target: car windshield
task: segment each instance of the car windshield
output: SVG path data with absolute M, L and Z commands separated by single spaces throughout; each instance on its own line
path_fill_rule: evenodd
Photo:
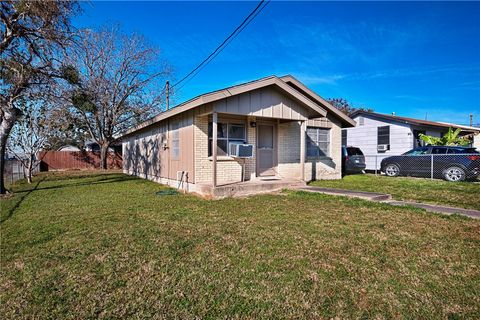
M 428 148 L 426 147 L 422 147 L 420 148 L 414 149 L 407 152 L 402 155 L 422 155 L 427 153 L 428 152 Z
M 362 151 L 358 148 L 349 148 L 351 147 L 347 148 L 347 152 L 348 156 L 363 155 Z

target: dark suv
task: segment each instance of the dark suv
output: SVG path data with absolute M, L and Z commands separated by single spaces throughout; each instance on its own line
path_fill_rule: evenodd
M 476 179 L 480 174 L 480 153 L 474 148 L 467 147 L 439 146 L 427 146 L 414 149 L 407 152 L 402 155 L 385 158 L 381 162 L 381 171 L 387 175 L 392 177 L 402 175 L 407 175 L 423 177 L 427 177 L 442 178 L 448 181 L 459 181 Z
M 365 157 L 363 153 L 359 148 L 355 147 L 348 147 L 342 146 L 342 172 L 345 176 L 345 174 L 350 174 L 361 173 L 366 167 L 365 161 Z

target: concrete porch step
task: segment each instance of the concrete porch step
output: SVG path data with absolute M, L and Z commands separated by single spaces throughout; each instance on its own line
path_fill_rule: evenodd
M 205 185 L 199 186 L 198 190 L 204 195 L 211 196 L 216 199 L 229 197 L 247 196 L 262 193 L 266 193 L 281 190 L 287 188 L 293 188 L 297 189 L 306 186 L 306 183 L 300 180 L 286 179 L 261 179 L 257 180 L 221 185 L 214 188 L 209 185 Z

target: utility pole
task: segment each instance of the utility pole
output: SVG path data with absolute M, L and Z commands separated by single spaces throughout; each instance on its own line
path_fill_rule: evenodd
M 169 81 L 166 81 L 165 91 L 166 93 L 166 110 L 169 110 L 169 100 L 170 88 Z
M 470 122 L 469 120 L 470 126 L 471 128 L 473 125 L 473 114 L 470 114 L 469 116 Z

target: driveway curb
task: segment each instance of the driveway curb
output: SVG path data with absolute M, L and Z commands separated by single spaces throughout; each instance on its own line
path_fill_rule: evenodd
M 393 200 L 390 194 L 377 193 L 352 190 L 308 186 L 296 188 L 299 190 L 309 192 L 340 196 L 344 196 L 352 198 L 358 198 L 366 200 L 389 204 L 395 206 L 411 206 L 431 212 L 439 213 L 448 215 L 457 214 L 480 220 L 480 211 L 472 209 L 468 209 L 423 203 Z

